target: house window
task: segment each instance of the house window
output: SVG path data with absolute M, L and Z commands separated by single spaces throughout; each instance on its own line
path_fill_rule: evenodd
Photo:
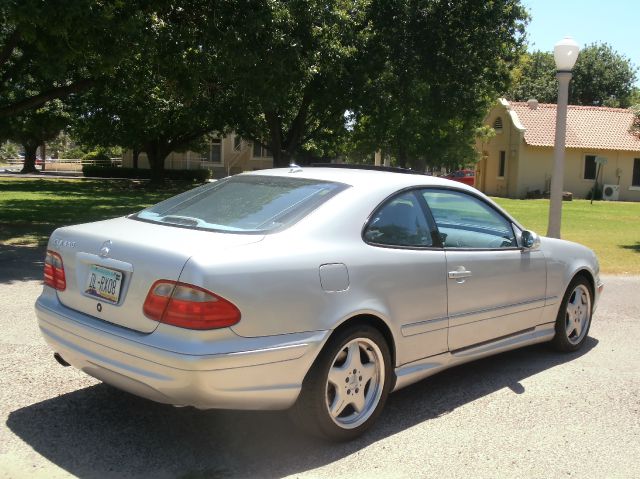
M 273 156 L 272 155 L 271 151 L 264 147 L 258 142 L 254 140 L 253 145 L 253 158 L 258 159 L 266 157 L 270 158 Z
M 635 158 L 634 161 L 633 165 L 632 186 L 635 186 L 640 187 L 640 158 Z
M 504 151 L 500 151 L 499 163 L 498 168 L 498 177 L 502 178 L 505 176 L 506 160 L 506 152 Z
M 584 163 L 584 173 L 583 178 L 586 180 L 595 180 L 596 176 L 596 155 L 586 155 Z
M 222 163 L 222 157 L 221 140 L 218 138 L 212 138 L 209 145 L 209 150 L 208 161 L 215 163 Z
M 493 129 L 496 130 L 502 130 L 503 128 L 503 124 L 502 119 L 501 117 L 497 117 L 493 124 Z

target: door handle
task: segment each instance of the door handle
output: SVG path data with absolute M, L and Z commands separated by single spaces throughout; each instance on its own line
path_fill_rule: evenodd
M 449 271 L 448 274 L 449 279 L 459 279 L 466 278 L 472 276 L 472 275 L 471 271 L 466 270 L 462 267 L 461 267 L 457 270 L 453 271 Z

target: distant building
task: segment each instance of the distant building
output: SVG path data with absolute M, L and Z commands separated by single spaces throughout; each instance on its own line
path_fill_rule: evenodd
M 165 162 L 165 169 L 210 169 L 214 177 L 218 178 L 244 171 L 249 171 L 270 168 L 274 165 L 271 152 L 258 143 L 245 140 L 238 135 L 231 134 L 220 137 L 213 137 L 209 139 L 205 151 L 199 152 L 190 151 L 170 153 Z M 130 150 L 123 155 L 123 167 L 133 167 L 133 156 Z M 138 168 L 150 168 L 145 152 L 139 154 Z
M 488 195 L 523 198 L 548 191 L 553 167 L 553 152 L 556 117 L 556 104 L 540 104 L 534 100 L 527 102 L 512 102 L 502 99 L 489 111 L 484 123 L 494 128 L 497 135 L 484 143 L 477 143 L 483 159 L 477 164 L 476 187 Z M 612 186 L 609 191 L 614 191 L 612 198 L 627 201 L 640 201 L 640 139 L 629 132 L 634 118 L 631 110 L 605 107 L 569 105 L 567 119 L 564 190 L 572 192 L 574 196 L 584 198 L 593 186 L 597 171 L 596 157 L 604 157 L 607 161 L 599 176 L 599 184 Z

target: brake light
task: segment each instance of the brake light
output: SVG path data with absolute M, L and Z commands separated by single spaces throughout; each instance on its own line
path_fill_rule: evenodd
M 238 323 L 241 317 L 241 313 L 235 305 L 227 300 L 205 289 L 189 284 L 166 280 L 158 280 L 153 284 L 148 293 L 143 308 L 143 313 L 149 318 L 167 324 L 188 329 L 204 330 L 228 327 Z
M 48 250 L 46 254 L 44 265 L 44 283 L 47 285 L 52 287 L 57 290 L 62 291 L 66 290 L 66 281 L 63 263 L 61 256 L 58 253 Z

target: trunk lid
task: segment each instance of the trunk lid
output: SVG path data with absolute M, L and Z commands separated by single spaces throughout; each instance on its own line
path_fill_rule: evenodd
M 160 323 L 146 317 L 143 312 L 143 307 L 148 291 L 156 280 L 163 279 L 177 281 L 184 266 L 191 256 L 200 251 L 223 251 L 263 240 L 264 235 L 226 234 L 144 222 L 128 218 L 119 218 L 110 220 L 61 228 L 53 232 L 48 247 L 62 256 L 66 280 L 66 290 L 57 292 L 59 300 L 65 306 L 102 320 L 144 333 L 152 333 Z M 107 296 L 97 297 L 96 293 Z

